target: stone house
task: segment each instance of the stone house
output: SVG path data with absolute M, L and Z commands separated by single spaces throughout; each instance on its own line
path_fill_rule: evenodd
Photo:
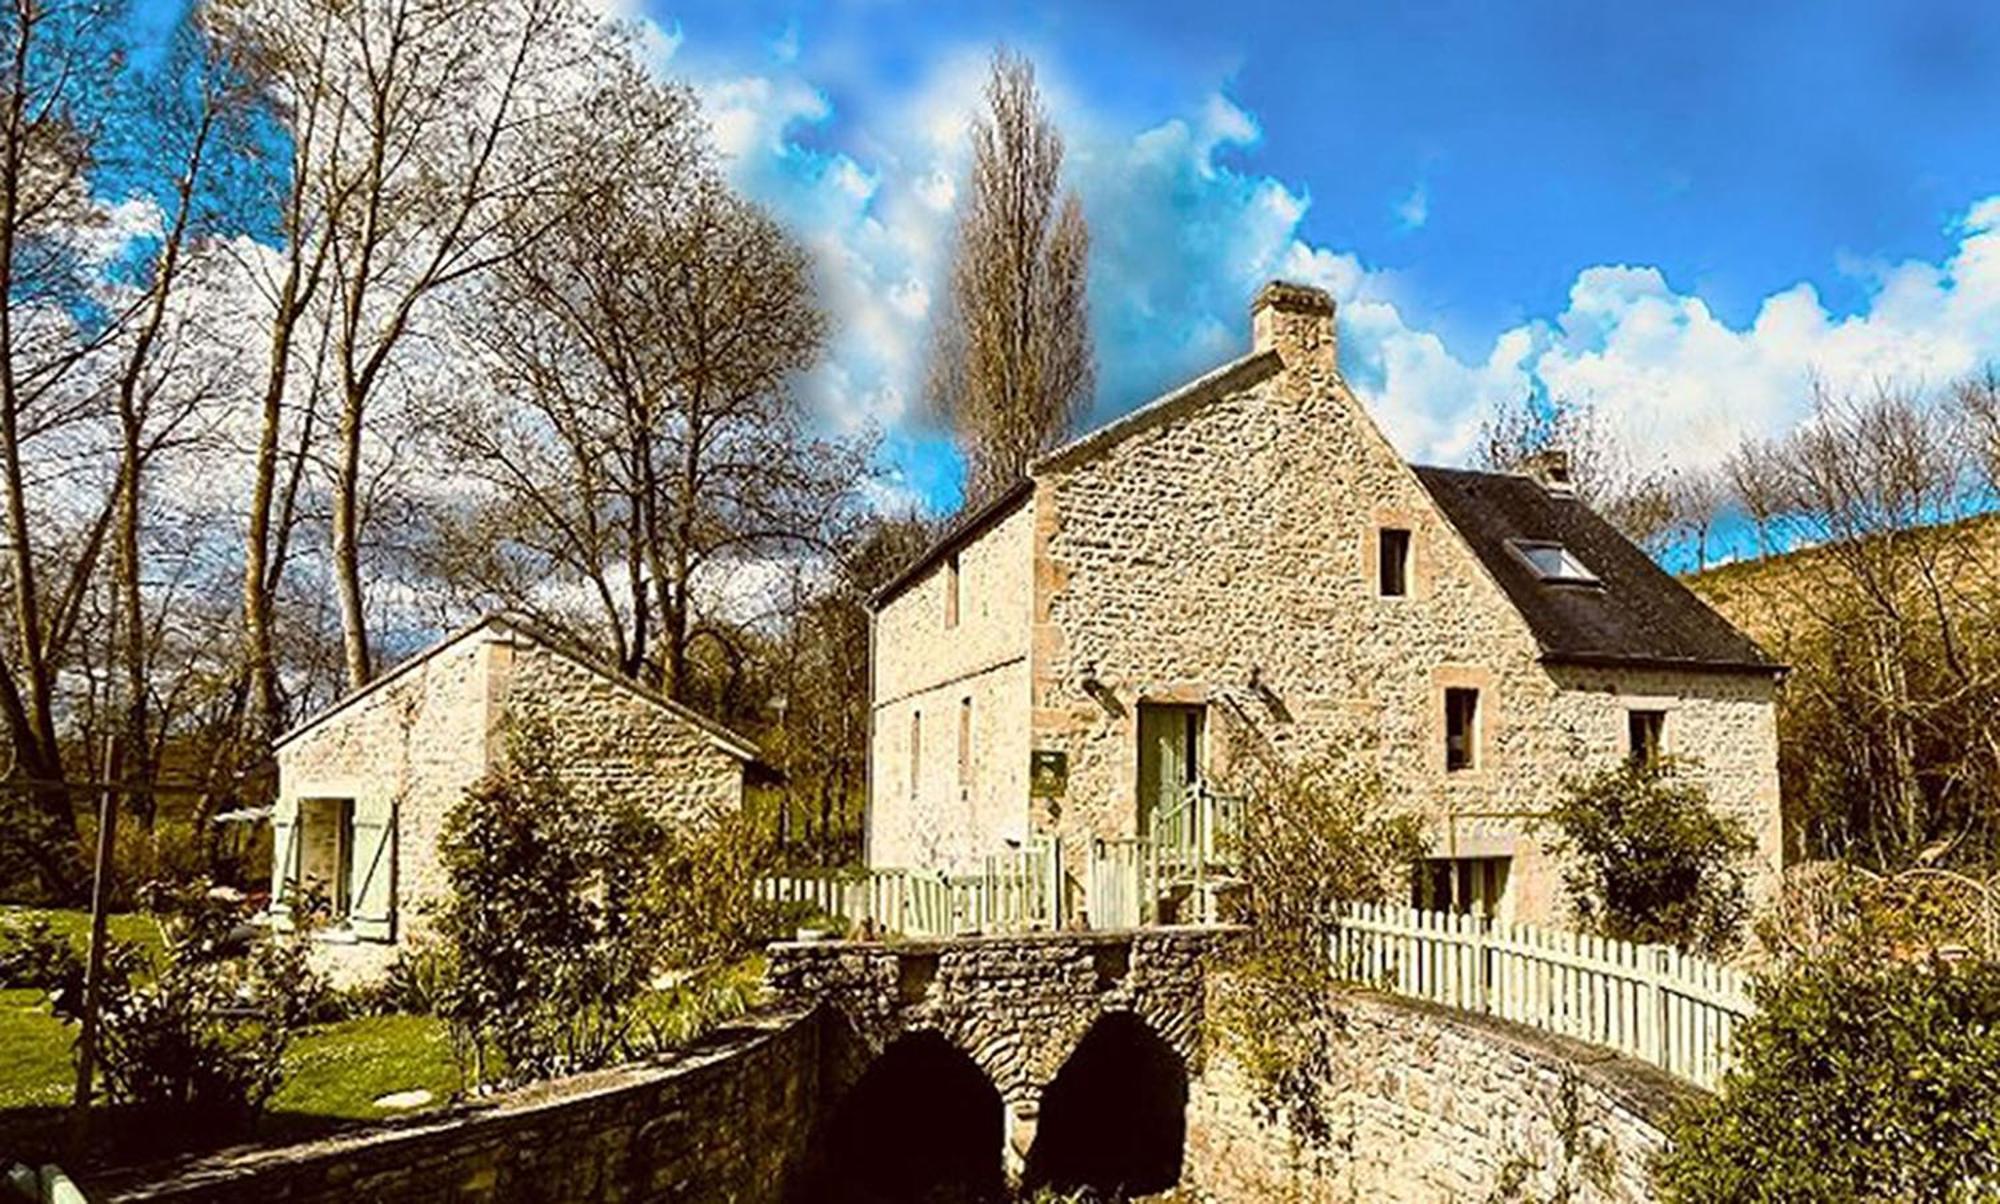
M 1357 754 L 1372 760 L 1394 802 L 1428 817 L 1431 861 L 1414 876 L 1413 899 L 1528 920 L 1550 920 L 1559 906 L 1559 873 L 1532 827 L 1568 773 L 1635 754 L 1697 757 L 1714 801 L 1756 833 L 1758 891 L 1772 888 L 1782 855 L 1774 704 L 1781 668 L 1576 498 L 1559 455 L 1530 476 L 1411 466 L 1394 450 L 1339 373 L 1333 301 L 1321 290 L 1274 282 L 1254 300 L 1250 353 L 1035 461 L 1023 482 L 962 519 L 874 597 L 868 860 L 871 866 L 971 869 L 982 856 L 1055 835 L 1076 889 L 1078 852 L 1096 841 L 1138 838 L 1195 783 L 1226 783 L 1247 765 Z
M 273 811 L 273 917 L 284 924 L 288 890 L 309 882 L 327 895 L 333 920 L 321 934 L 323 961 L 342 974 L 364 974 L 384 966 L 427 922 L 422 904 L 446 890 L 436 846 L 445 814 L 505 751 L 510 730 L 529 721 L 552 743 L 557 773 L 581 789 L 622 791 L 654 802 L 672 816 L 690 821 L 736 809 L 768 775 L 753 743 L 690 709 L 598 665 L 518 619 L 493 615 L 456 632 L 284 734 L 275 744 L 279 791 Z

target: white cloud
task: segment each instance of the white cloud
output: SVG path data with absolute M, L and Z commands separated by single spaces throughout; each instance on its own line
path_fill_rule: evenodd
M 1393 208 L 1399 226 L 1406 230 L 1420 229 L 1427 224 L 1429 213 L 1429 203 L 1427 187 L 1420 182 L 1401 200 Z
M 1056 78 L 1042 81 L 1069 148 L 1068 173 L 1093 221 L 1093 314 L 1099 363 L 1098 420 L 1126 409 L 1245 348 L 1248 300 L 1265 279 L 1289 277 L 1325 286 L 1339 302 L 1343 370 L 1405 454 L 1424 460 L 1462 460 L 1492 408 L 1533 388 L 1594 402 L 1634 444 L 1689 462 L 1713 462 L 1744 436 L 1784 431 L 1804 414 L 1808 376 L 1860 386 L 1881 378 L 1940 382 L 2000 356 L 2000 196 L 1979 201 L 1956 223 L 1957 249 L 1941 263 L 1833 263 L 1828 268 L 1862 280 L 1869 301 L 1860 314 L 1835 316 L 1805 281 L 1767 297 L 1748 326 L 1732 327 L 1649 265 L 1593 265 L 1578 271 L 1563 309 L 1502 332 L 1483 348 L 1455 348 L 1407 318 L 1395 276 L 1301 235 L 1311 199 L 1305 188 L 1231 165 L 1262 138 L 1256 118 L 1218 91 L 1148 126 L 1120 125 L 1081 103 Z M 870 98 L 870 128 L 808 138 L 836 116 L 827 95 L 794 70 L 698 83 L 736 180 L 785 219 L 815 251 L 822 299 L 837 324 L 828 361 L 808 382 L 831 422 L 917 432 L 927 328 L 942 282 L 969 118 L 979 104 L 986 57 L 970 48 L 943 57 L 905 93 Z M 1403 226 L 1416 229 L 1429 219 L 1428 192 L 1421 183 L 1394 208 Z M 891 440 L 898 449 L 934 448 L 934 440 Z

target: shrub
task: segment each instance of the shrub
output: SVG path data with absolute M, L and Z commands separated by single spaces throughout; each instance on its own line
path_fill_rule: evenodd
M 85 971 L 84 958 L 69 938 L 54 927 L 46 915 L 32 913 L 24 917 L 0 918 L 0 989 L 42 989 L 54 996 L 67 991 L 80 990 Z
M 720 817 L 683 835 L 641 801 L 613 795 L 583 795 L 550 770 L 541 731 L 525 727 L 515 733 L 508 762 L 474 786 L 447 816 L 439 848 L 451 888 L 439 914 L 439 932 L 455 970 L 443 986 L 456 1049 L 476 1080 L 542 1078 L 599 1066 L 648 1052 L 653 1046 L 640 1006 L 661 971 L 675 971 L 681 981 L 713 974 L 744 955 L 767 930 L 766 909 L 753 898 L 765 846 L 746 818 Z M 488 1073 L 487 1053 L 499 1055 L 499 1075 Z
M 1739 1031 L 1735 1068 L 1726 1076 L 1721 1093 L 1685 1114 L 1658 1169 L 1659 1186 L 1669 1199 L 1699 1204 L 1714 1201 L 1831 1202 L 1877 1200 L 1935 1201 L 1989 1199 L 2000 1180 L 2000 963 L 1984 960 L 1861 960 L 1843 955 L 1801 960 L 1758 986 L 1759 1014 Z
M 1546 819 L 1560 832 L 1553 846 L 1564 859 L 1564 889 L 1580 924 L 1605 936 L 1641 943 L 1665 943 L 1709 953 L 1726 953 L 1738 943 L 1749 911 L 1742 866 L 1756 845 L 1743 823 L 1712 811 L 1706 790 L 1679 762 L 1664 760 L 1652 764 L 1630 763 L 1564 782 L 1564 795 Z
M 175 1113 L 176 1118 L 227 1125 L 246 1121 L 261 1109 L 278 1085 L 283 1054 L 293 1032 L 313 1018 L 325 998 L 323 985 L 306 963 L 305 942 L 261 943 L 246 954 L 241 950 L 241 909 L 234 901 L 208 894 L 196 884 L 156 902 L 172 908 L 163 919 L 164 950 L 156 971 L 147 975 L 148 958 L 137 945 L 115 941 L 107 945 L 99 1014 L 99 1071 L 110 1102 Z M 81 989 L 55 996 L 57 1014 L 81 1020 Z
M 1244 798 L 1244 826 L 1240 854 L 1246 886 L 1236 918 L 1250 925 L 1250 942 L 1228 966 L 1234 980 L 1211 1001 L 1208 1024 L 1228 1039 L 1251 1080 L 1258 1106 L 1309 1142 L 1324 1145 L 1335 1133 L 1327 1087 L 1342 1060 L 1335 1043 L 1345 1022 L 1333 1002 L 1333 977 L 1323 955 L 1326 926 L 1339 903 L 1381 901 L 1423 848 L 1421 823 L 1415 816 L 1391 812 L 1377 771 L 1361 759 L 1332 758 L 1290 767 L 1261 769 L 1230 784 Z
M 1378 901 L 1387 897 L 1398 877 L 1422 852 L 1422 825 L 1417 816 L 1392 812 L 1376 769 L 1359 759 L 1329 758 L 1294 767 L 1261 769 L 1232 784 L 1244 797 L 1244 830 L 1240 854 L 1246 887 L 1238 917 L 1252 926 L 1254 941 L 1263 957 L 1299 955 L 1316 962 L 1317 943 L 1337 905 L 1352 901 Z

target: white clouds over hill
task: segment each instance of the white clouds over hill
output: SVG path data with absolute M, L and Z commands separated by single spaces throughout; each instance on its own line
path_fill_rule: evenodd
M 1827 270 L 1863 279 L 1869 300 L 1860 314 L 1835 317 L 1806 282 L 1766 297 L 1747 327 L 1729 327 L 1696 295 L 1675 291 L 1656 267 L 1596 265 L 1578 271 L 1563 310 L 1506 330 L 1481 349 L 1455 348 L 1407 317 L 1395 277 L 1301 235 L 1311 197 L 1300 187 L 1235 166 L 1260 139 L 1256 119 L 1218 92 L 1187 113 L 1122 126 L 1087 107 L 1060 80 L 1043 81 L 1069 142 L 1069 176 L 1083 195 L 1094 233 L 1092 294 L 1100 367 L 1097 418 L 1126 409 L 1244 347 L 1247 301 L 1262 280 L 1283 276 L 1325 285 L 1340 303 L 1343 366 L 1400 446 L 1415 459 L 1462 459 L 1492 406 L 1531 388 L 1595 401 L 1639 447 L 1702 463 L 1717 459 L 1746 435 L 1781 432 L 1803 414 L 1812 373 L 1837 386 L 1867 387 L 1879 380 L 1936 384 L 2000 360 L 2000 196 L 1971 205 L 1955 225 L 1956 249 L 1940 263 L 1830 263 Z M 837 323 L 831 358 L 810 384 L 832 422 L 880 425 L 891 434 L 889 457 L 921 455 L 905 437 L 917 430 L 926 329 L 942 274 L 962 162 L 966 116 L 978 105 L 984 52 L 968 50 L 940 61 L 903 95 L 869 97 L 865 127 L 843 118 L 797 62 L 771 61 L 761 74 L 695 77 L 739 183 L 775 210 L 816 252 L 824 298 Z

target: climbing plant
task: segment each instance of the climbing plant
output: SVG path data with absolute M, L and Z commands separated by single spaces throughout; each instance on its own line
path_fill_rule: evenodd
M 1337 1123 L 1327 1100 L 1345 1020 L 1333 1002 L 1331 975 L 1324 956 L 1327 922 L 1341 902 L 1385 900 L 1423 847 L 1421 820 L 1392 808 L 1374 765 L 1355 755 L 1333 756 L 1293 766 L 1260 766 L 1229 785 L 1244 798 L 1245 823 L 1240 857 L 1245 884 L 1236 917 L 1248 926 L 1247 940 L 1228 958 L 1229 984 L 1217 992 L 1207 1018 L 1214 1036 L 1223 1039 L 1249 1076 L 1261 1107 L 1303 1142 L 1322 1148 L 1337 1139 Z

